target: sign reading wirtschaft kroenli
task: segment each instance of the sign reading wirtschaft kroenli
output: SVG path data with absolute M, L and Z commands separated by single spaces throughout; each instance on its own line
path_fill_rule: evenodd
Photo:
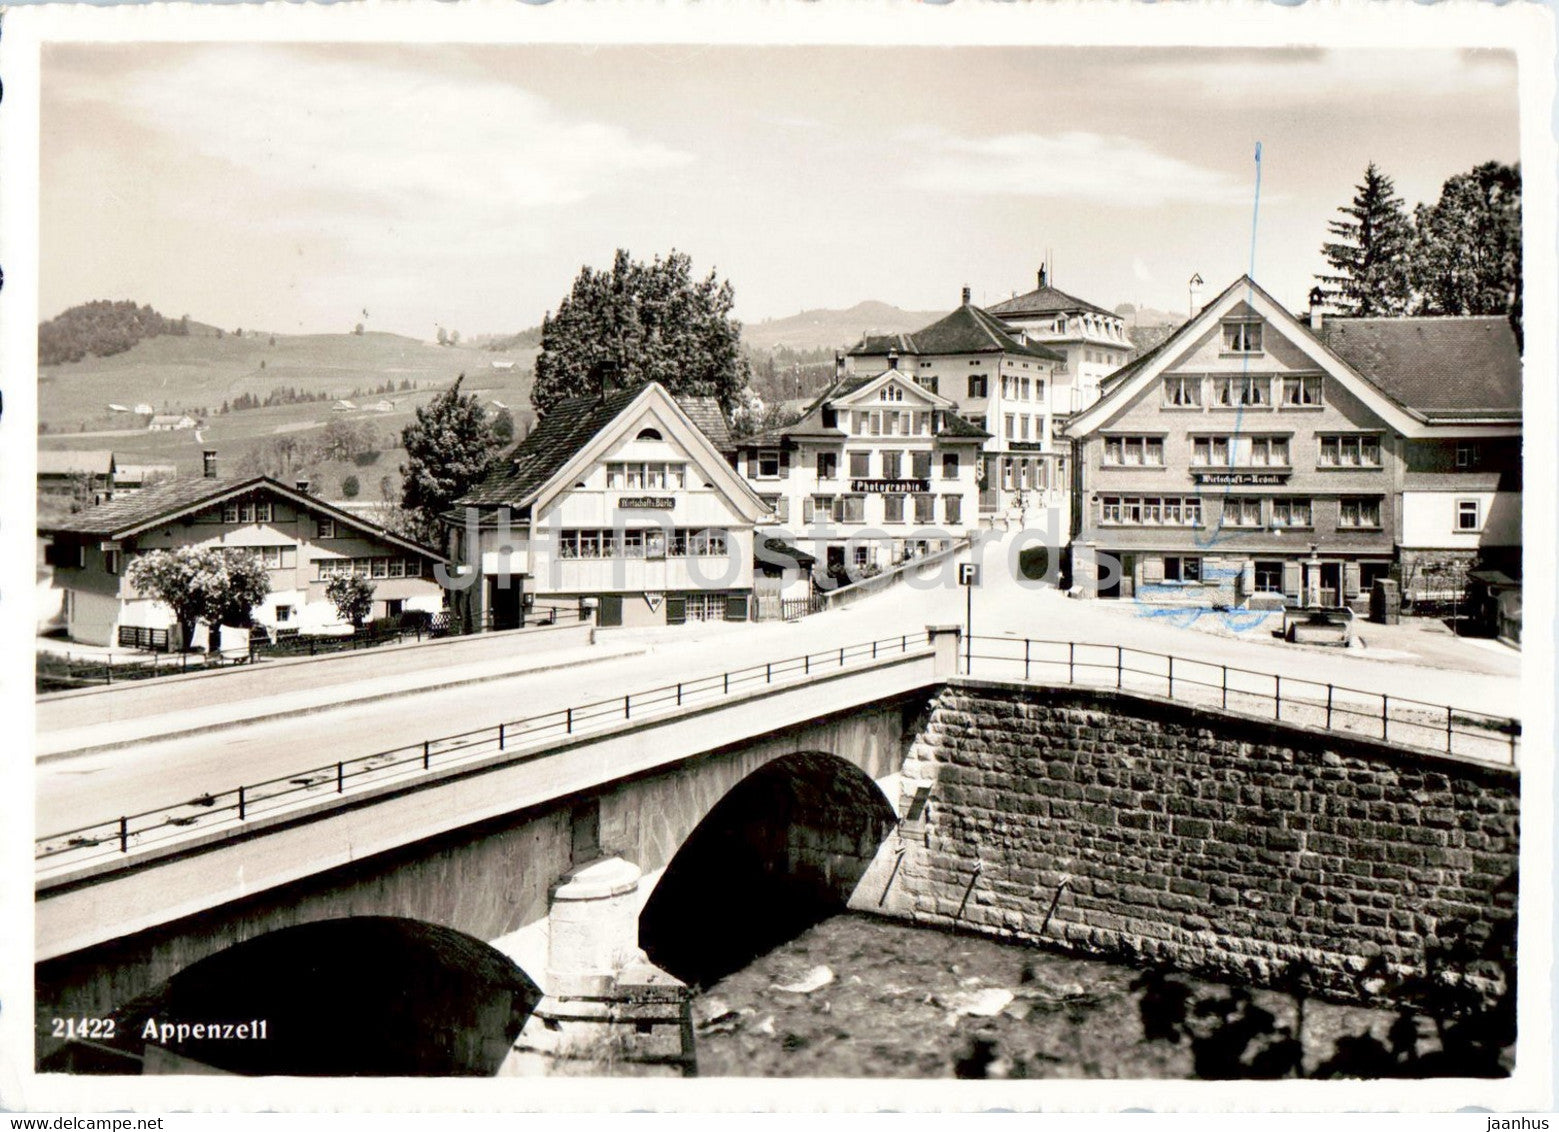
M 641 496 L 625 497 L 619 497 L 619 508 L 626 510 L 674 510 L 675 502 L 674 497 Z
M 1287 483 L 1289 476 L 1285 473 L 1256 473 L 1202 472 L 1196 474 L 1197 483 L 1207 485 L 1252 486 L 1280 485 Z
M 861 493 L 927 493 L 930 489 L 929 481 L 921 479 L 851 479 L 851 491 Z

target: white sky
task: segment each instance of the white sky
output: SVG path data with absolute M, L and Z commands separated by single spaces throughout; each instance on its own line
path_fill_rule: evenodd
M 557 304 L 583 263 L 605 266 L 618 245 L 643 258 L 676 247 L 733 282 L 740 317 L 752 321 L 877 298 L 913 309 L 950 310 L 965 283 L 986 303 L 1031 287 L 1045 248 L 1053 249 L 1056 285 L 1106 307 L 1129 301 L 1183 312 L 1187 277 L 1200 271 L 1212 295 L 1250 265 L 1255 143 L 1264 146 L 1255 276 L 1282 300 L 1299 306 L 1320 263 L 1325 224 L 1373 158 L 1410 204 L 1436 197 L 1443 179 L 1483 161 L 1518 158 L 1515 59 L 1502 53 L 1146 49 L 167 45 L 50 46 L 44 50 L 41 174 L 41 316 L 92 298 L 133 298 L 174 316 L 282 332 L 347 330 L 369 310 L 368 326 L 431 338 L 438 324 L 469 334 L 521 330 Z

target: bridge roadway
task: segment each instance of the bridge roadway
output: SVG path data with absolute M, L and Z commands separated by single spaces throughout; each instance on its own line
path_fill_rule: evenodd
M 439 835 L 557 803 L 654 771 L 677 768 L 694 756 L 750 746 L 761 737 L 801 725 L 827 727 L 935 687 L 955 674 L 957 632 L 933 636 L 924 630 L 876 658 L 859 654 L 831 672 L 820 663 L 808 676 L 797 671 L 767 684 L 760 670 L 756 684 L 680 707 L 664 706 L 647 718 L 620 719 L 571 735 L 553 734 L 433 764 L 429 771 L 416 767 L 338 795 L 326 789 L 241 820 L 234 816 L 170 839 L 78 865 L 70 863 L 40 879 L 36 921 L 36 959 L 45 960 L 126 936 Z M 873 765 L 861 767 L 880 782 L 897 773 L 897 765 L 881 765 L 883 744 L 867 744 L 841 754 Z M 892 756 L 898 762 L 902 723 L 894 708 Z
M 963 591 L 947 586 L 923 591 L 896 588 L 850 607 L 791 623 L 690 625 L 659 630 L 609 630 L 605 633 L 646 646 L 649 652 L 554 672 L 533 673 L 336 708 L 291 719 L 275 719 L 190 737 L 152 740 L 113 750 L 60 758 L 37 767 L 37 831 L 48 833 L 286 774 L 337 759 L 347 759 L 430 737 L 454 733 L 754 663 L 906 632 L 921 633 L 927 623 L 962 624 Z M 1216 635 L 1175 626 L 1165 619 L 1136 617 L 1129 605 L 1069 599 L 1051 589 L 1031 589 L 1014 580 L 1002 563 L 1002 543 L 992 543 L 986 554 L 986 585 L 975 595 L 974 632 L 1118 644 L 1303 679 L 1327 682 L 1518 718 L 1523 716 L 1519 654 L 1503 656 L 1479 642 L 1465 642 L 1468 665 L 1464 671 L 1416 664 L 1397 655 L 1373 660 L 1369 650 L 1351 652 Z

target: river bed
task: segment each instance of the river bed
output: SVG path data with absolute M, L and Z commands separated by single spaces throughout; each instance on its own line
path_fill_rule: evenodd
M 1145 1038 L 1141 999 L 1163 991 L 1134 985 L 1141 974 L 1136 968 L 854 914 L 831 917 L 701 992 L 693 1005 L 700 1076 L 807 1077 L 890 1077 L 1189 1078 L 1208 1075 L 1204 1042 L 1199 1063 L 1183 1030 L 1176 1040 Z M 1391 1012 L 1313 1001 L 1306 1005 L 1301 1046 L 1306 1073 L 1331 1056 L 1338 1037 L 1368 1031 L 1385 1043 L 1397 1017 Z M 1247 1062 L 1292 1033 L 1295 1000 L 1276 991 L 1251 991 L 1239 1018 L 1273 1022 L 1244 1052 Z M 1227 996 L 1229 986 L 1175 975 L 1195 1000 Z

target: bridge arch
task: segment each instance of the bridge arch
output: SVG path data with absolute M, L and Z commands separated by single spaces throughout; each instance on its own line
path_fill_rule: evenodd
M 542 995 L 533 980 L 507 956 L 486 943 L 451 927 L 403 917 L 354 916 L 313 921 L 266 932 L 200 959 L 115 1012 L 116 1038 L 110 1050 L 67 1047 L 56 1056 L 75 1064 L 60 1067 L 132 1071 L 180 1071 L 203 1067 L 241 1075 L 340 1076 L 482 1076 L 496 1074 Z M 214 1023 L 235 1028 L 200 1034 L 177 1026 Z M 106 1063 L 90 1067 L 79 1064 L 95 1056 Z
M 686 836 L 649 893 L 639 917 L 639 945 L 653 963 L 688 983 L 707 985 L 845 907 L 897 822 L 895 810 L 879 783 L 855 762 L 830 752 L 811 750 L 782 754 L 747 774 L 714 803 Z

